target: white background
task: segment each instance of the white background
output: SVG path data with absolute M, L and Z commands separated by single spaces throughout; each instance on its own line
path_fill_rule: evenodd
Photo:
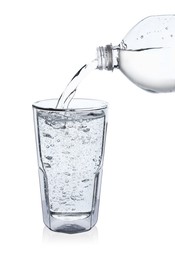
M 175 13 L 175 6 L 174 1 L 146 1 L 90 0 L 86 1 L 76 0 L 53 1 L 25 0 L 17 1 L 1 0 L 0 5 L 0 83 L 1 91 L 0 114 L 1 120 L 0 135 L 1 139 L 0 144 L 1 159 L 0 168 L 0 259 L 96 259 L 105 258 L 122 260 L 135 259 L 166 259 L 170 260 L 175 258 L 175 94 L 153 94 L 147 93 L 132 84 L 120 71 L 109 72 L 93 71 L 80 86 L 76 96 L 102 99 L 109 102 L 109 122 L 106 149 L 99 219 L 97 226 L 87 233 L 72 235 L 51 232 L 43 226 L 40 198 L 32 112 L 32 102 L 46 98 L 59 97 L 65 86 L 76 71 L 83 65 L 95 57 L 97 46 L 112 43 L 117 46 L 131 27 L 148 15 Z

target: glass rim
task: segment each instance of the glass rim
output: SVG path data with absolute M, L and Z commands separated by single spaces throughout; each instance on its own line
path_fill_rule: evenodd
M 96 110 L 107 109 L 108 107 L 108 102 L 102 100 L 87 98 L 73 98 L 71 102 L 69 107 L 67 108 L 56 108 L 57 103 L 58 99 L 56 98 L 49 98 L 51 99 L 46 99 L 37 101 L 32 104 L 32 106 L 33 108 L 47 111 L 68 111 L 72 112 L 83 111 L 92 111 Z M 76 102 L 88 103 L 94 103 L 94 105 L 75 107 L 71 107 L 72 104 Z M 48 106 L 50 105 L 46 106 L 40 105 L 40 103 L 52 103 L 50 102 L 55 102 L 55 106 L 51 105 L 54 107 Z

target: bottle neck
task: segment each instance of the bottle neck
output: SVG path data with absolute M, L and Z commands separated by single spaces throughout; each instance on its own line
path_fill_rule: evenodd
M 109 45 L 107 45 L 104 47 L 101 46 L 97 48 L 97 60 L 98 62 L 97 69 L 102 70 L 104 69 L 109 71 L 113 71 L 114 68 L 118 68 L 119 67 L 118 60 L 118 56 L 119 48 L 117 45 L 116 47 L 111 44 Z

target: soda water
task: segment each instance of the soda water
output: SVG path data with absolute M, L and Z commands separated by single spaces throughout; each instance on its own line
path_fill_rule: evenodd
M 96 179 L 95 176 L 98 176 L 101 168 L 102 157 L 103 135 L 105 119 L 103 111 L 95 113 L 86 113 L 83 115 L 74 114 L 74 116 L 68 112 L 65 113 L 47 112 L 40 110 L 38 113 L 39 136 L 41 148 L 41 157 L 44 171 L 46 175 L 45 180 L 46 181 L 45 185 L 49 192 L 48 192 L 51 215 L 59 217 L 64 213 L 72 216 L 79 215 L 84 216 L 90 214 L 93 206 L 93 191 Z
M 170 92 L 175 91 L 175 47 L 173 48 L 160 48 L 137 50 L 120 50 L 119 54 L 120 66 L 120 70 L 135 84 L 141 88 L 148 91 L 160 93 L 161 92 Z
M 64 91 L 60 96 L 57 103 L 56 108 L 64 109 L 68 108 L 69 104 L 73 98 L 76 92 L 77 88 L 80 83 L 89 73 L 97 68 L 97 59 L 95 59 L 88 64 L 86 64 L 75 74 L 66 87 Z

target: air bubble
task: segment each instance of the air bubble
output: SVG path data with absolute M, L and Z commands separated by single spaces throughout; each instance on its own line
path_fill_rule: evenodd
M 67 172 L 63 173 L 67 176 L 70 176 L 71 174 Z
M 88 182 L 89 180 L 90 179 L 86 179 L 82 180 L 82 182 Z
M 52 160 L 53 157 L 51 156 L 45 156 L 46 159 L 51 160 Z
M 45 168 L 51 168 L 51 165 L 48 163 L 44 163 Z
M 90 128 L 87 128 L 83 129 L 83 132 L 89 132 L 90 130 Z
M 60 198 L 59 201 L 61 202 L 65 201 L 65 198 Z
M 72 204 L 68 203 L 66 203 L 66 206 L 72 206 Z M 68 209 L 69 209 L 69 208 L 68 207 Z
M 43 132 L 43 136 L 49 138 L 53 139 L 53 138 L 50 134 L 44 133 Z
M 62 202 L 59 203 L 63 205 L 66 204 L 66 201 L 62 201 Z
M 79 136 L 74 136 L 76 137 L 72 137 L 71 140 L 72 141 L 76 140 L 78 137 Z
M 68 126 L 67 124 L 68 128 L 73 128 L 73 123 L 71 122 L 69 122 Z
M 63 151 L 62 154 L 70 154 L 70 152 L 68 151 Z

